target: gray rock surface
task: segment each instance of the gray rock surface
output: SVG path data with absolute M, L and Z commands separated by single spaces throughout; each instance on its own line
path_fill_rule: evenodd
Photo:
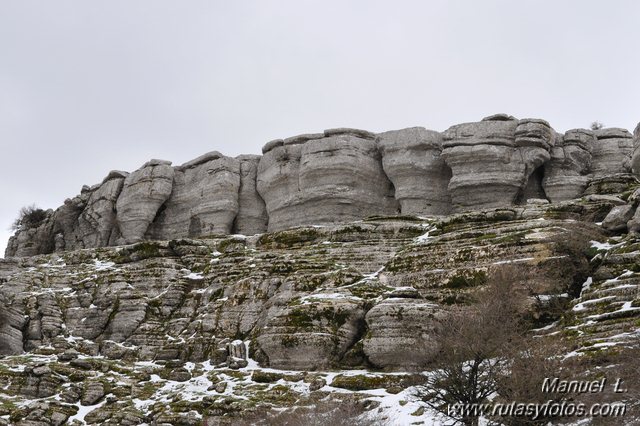
M 242 155 L 235 158 L 240 162 L 240 185 L 238 197 L 238 212 L 235 220 L 233 232 L 237 234 L 250 235 L 266 232 L 268 219 L 265 203 L 258 193 L 256 186 L 258 166 L 261 157 L 256 155 Z
M 546 196 L 553 202 L 557 202 L 577 198 L 581 196 L 586 188 L 589 178 L 588 174 L 591 168 L 591 151 L 596 143 L 596 139 L 592 131 L 583 129 L 574 129 L 566 132 L 564 136 L 556 135 L 556 142 L 551 151 L 551 160 L 545 167 L 543 185 Z
M 90 195 L 85 208 L 78 218 L 76 234 L 78 239 L 82 241 L 82 246 L 87 248 L 108 246 L 112 242 L 116 240 L 118 234 L 116 216 L 116 204 L 123 189 L 123 184 L 127 180 L 120 176 L 116 176 L 108 179 L 96 189 Z
M 216 234 L 227 234 L 231 232 L 234 220 L 239 210 L 238 197 L 240 186 L 240 160 L 224 156 L 217 152 L 212 152 L 176 168 L 174 176 L 173 192 L 147 234 L 147 238 L 168 240 L 168 239 Z
M 605 218 L 602 223 L 603 228 L 613 232 L 625 230 L 627 227 L 627 222 L 631 220 L 634 215 L 635 211 L 634 205 L 624 205 L 616 206 L 609 212 Z
M 134 172 L 125 179 L 121 196 L 117 199 L 117 220 L 124 243 L 133 243 L 143 240 L 146 232 L 160 208 L 171 195 L 174 177 L 174 171 L 169 162 L 153 160 L 144 165 L 141 169 Z
M 437 304 L 427 302 L 419 299 L 394 297 L 386 299 L 368 311 L 365 318 L 369 332 L 364 341 L 364 352 L 371 363 L 377 368 L 401 368 L 418 369 L 422 368 L 436 356 L 439 348 L 435 345 L 433 337 L 435 328 L 437 324 L 437 314 L 440 310 Z
M 461 211 L 484 208 L 491 208 L 512 205 L 523 191 L 534 171 L 550 159 L 550 152 L 553 142 L 552 132 L 547 122 L 535 119 L 514 120 L 494 116 L 479 122 L 461 124 L 450 128 L 444 132 L 443 157 L 448 166 L 452 169 L 452 178 L 449 184 L 449 189 L 454 210 Z
M 272 231 L 303 225 L 318 225 L 355 220 L 372 215 L 392 215 L 397 213 L 398 205 L 393 196 L 392 184 L 383 172 L 380 154 L 371 133 L 354 129 L 333 129 L 325 131 L 325 138 L 307 140 L 276 147 L 267 152 L 260 161 L 257 180 L 258 191 L 265 201 L 269 218 L 268 230 Z
M 633 142 L 634 148 L 632 156 L 631 164 L 632 172 L 637 175 L 640 175 L 640 124 L 639 122 L 634 131 L 633 138 Z
M 619 173 L 629 173 L 631 170 L 631 158 L 633 154 L 633 136 L 627 129 L 613 128 L 606 128 L 593 131 L 598 141 L 593 145 L 592 154 L 592 165 L 591 172 L 594 178 Z
M 419 215 L 446 215 L 452 212 L 527 205 L 548 200 L 553 203 L 626 187 L 634 178 L 629 172 L 633 166 L 633 137 L 625 129 L 570 130 L 564 136 L 556 134 L 544 120 L 518 119 L 506 114 L 495 114 L 478 122 L 456 125 L 441 133 L 417 127 L 375 134 L 364 130 L 340 128 L 274 140 L 263 146 L 264 156 L 246 155 L 231 159 L 214 150 L 175 168 L 168 161 L 152 160 L 135 172 L 111 171 L 99 185 L 83 186 L 80 195 L 69 199 L 57 210 L 48 211 L 43 221 L 20 228 L 10 240 L 5 255 L 23 257 L 41 254 L 134 243 L 147 240 L 166 240 L 234 233 L 251 235 L 309 225 L 328 225 L 360 220 L 372 216 Z M 640 131 L 636 129 L 636 145 Z
M 451 212 L 451 203 L 448 191 L 448 187 L 451 176 L 451 170 L 445 163 L 441 155 L 442 149 L 442 135 L 438 132 L 427 130 L 421 127 L 385 132 L 378 135 L 378 143 L 382 156 L 382 163 L 384 171 L 395 187 L 395 198 L 399 201 L 401 208 L 401 213 L 405 215 L 444 215 Z

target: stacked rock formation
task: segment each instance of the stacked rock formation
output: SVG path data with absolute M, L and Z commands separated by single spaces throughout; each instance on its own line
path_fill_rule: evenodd
M 419 216 L 444 215 L 455 212 L 504 207 L 532 202 L 557 202 L 581 197 L 592 180 L 608 176 L 640 171 L 640 151 L 634 149 L 634 137 L 625 129 L 571 130 L 562 135 L 556 133 L 545 120 L 519 119 L 503 114 L 498 114 L 476 122 L 456 125 L 441 133 L 418 127 L 375 134 L 367 131 L 343 128 L 275 140 L 263 146 L 263 155 L 242 155 L 233 159 L 214 151 L 174 168 L 169 161 L 151 160 L 133 173 L 113 171 L 99 185 L 83 188 L 80 195 L 66 201 L 59 209 L 46 212 L 46 218 L 38 223 L 22 226 L 10 241 L 5 256 L 16 257 L 87 248 L 119 245 L 148 240 L 160 240 L 237 233 L 249 235 L 307 225 L 325 225 L 360 220 L 370 216 L 415 215 Z M 635 130 L 636 147 L 640 129 Z
M 596 142 L 593 132 L 583 129 L 568 130 L 564 135 L 555 134 L 555 144 L 551 152 L 550 166 L 545 174 L 543 184 L 546 196 L 553 202 L 576 198 L 584 192 L 589 179 L 588 173 L 592 160 L 591 153 Z
M 550 152 L 553 142 L 551 129 L 546 121 L 533 119 L 519 120 L 509 116 L 498 115 L 488 117 L 477 123 L 467 123 L 454 126 L 444 132 L 443 155 L 446 163 L 452 168 L 452 176 L 449 186 L 452 202 L 456 210 L 468 210 L 482 208 L 493 208 L 513 204 L 535 170 L 550 159 Z
M 269 218 L 269 231 L 278 230 L 301 225 L 327 224 L 355 220 L 372 215 L 393 215 L 399 211 L 391 183 L 384 173 L 374 134 L 354 129 L 334 129 L 325 131 L 323 135 L 303 135 L 283 141 L 281 146 L 265 147 L 265 154 L 259 165 L 257 188 L 265 201 Z

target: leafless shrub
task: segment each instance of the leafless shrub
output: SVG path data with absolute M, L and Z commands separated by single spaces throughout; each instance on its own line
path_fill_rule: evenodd
M 522 319 L 522 313 L 526 298 L 521 287 L 513 285 L 516 268 L 502 268 L 493 272 L 489 279 L 489 284 L 478 294 L 476 303 L 470 307 L 452 310 L 441 322 L 436 334 L 436 340 L 440 350 L 435 371 L 429 381 L 429 389 L 421 396 L 432 407 L 466 425 L 477 425 L 479 415 L 471 413 L 450 413 L 449 407 L 456 404 L 477 404 L 486 402 L 488 397 L 498 390 L 500 377 L 507 368 L 513 353 L 519 347 L 526 331 Z
M 13 223 L 9 230 L 16 231 L 23 228 L 31 228 L 36 226 L 43 222 L 46 218 L 47 214 L 45 210 L 38 208 L 35 204 L 28 206 L 22 207 L 19 213 L 19 215 Z
M 604 124 L 598 121 L 593 121 L 595 122 L 592 122 L 590 127 L 592 131 L 593 130 L 598 130 L 603 128 L 604 126 Z

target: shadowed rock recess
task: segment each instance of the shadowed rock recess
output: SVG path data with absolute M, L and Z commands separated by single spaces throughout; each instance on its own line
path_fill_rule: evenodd
M 499 114 L 437 132 L 418 127 L 379 133 L 344 128 L 272 141 L 263 146 L 263 155 L 224 156 L 215 150 L 177 167 L 164 160 L 151 160 L 132 173 L 113 171 L 99 185 L 83 187 L 80 194 L 35 220 L 23 220 L 0 262 L 0 419 L 0 424 L 169 424 L 234 424 L 239 418 L 263 409 L 313 406 L 329 396 L 370 408 L 378 420 L 401 418 L 432 425 L 428 407 L 414 393 L 438 356 L 437 327 L 450 309 L 467 309 L 492 279 L 505 271 L 513 276 L 512 285 L 526 290 L 527 301 L 522 313 L 542 337 L 547 334 L 572 338 L 574 354 L 588 354 L 617 345 L 637 345 L 640 326 L 640 233 L 639 126 L 633 135 L 620 129 L 554 131 L 546 121 Z

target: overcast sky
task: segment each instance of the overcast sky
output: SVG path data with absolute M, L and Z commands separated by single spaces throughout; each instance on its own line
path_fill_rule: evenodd
M 179 164 L 214 149 L 229 155 L 258 152 L 268 140 L 342 126 L 381 131 L 418 125 L 437 130 L 499 112 L 547 119 L 557 131 L 588 126 L 595 119 L 611 126 L 633 129 L 640 119 L 640 2 L 635 0 L 513 1 L 401 1 L 295 0 L 285 1 L 139 0 L 63 1 L 0 0 L 0 248 L 1 257 L 9 235 L 8 228 L 22 206 L 34 203 L 43 208 L 54 208 L 78 193 L 83 184 L 97 184 L 112 169 L 133 171 L 150 158 L 167 159 Z

